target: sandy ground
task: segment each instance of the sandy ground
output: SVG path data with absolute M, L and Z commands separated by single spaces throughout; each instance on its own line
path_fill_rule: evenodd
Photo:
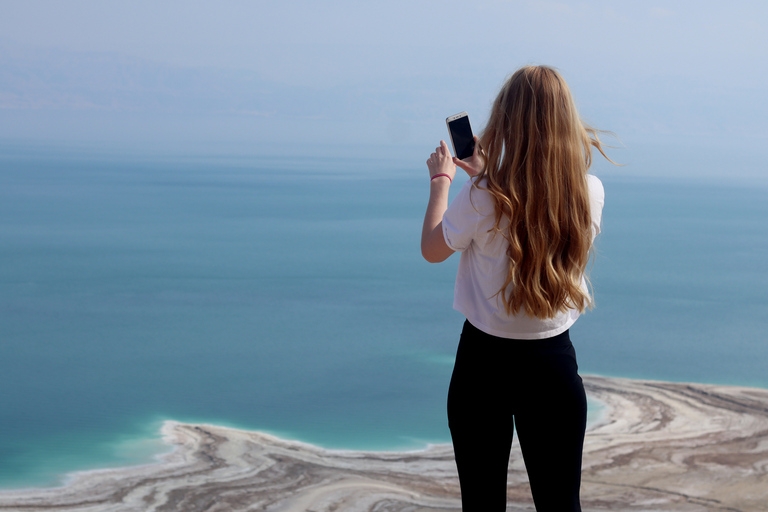
M 458 483 L 450 445 L 440 445 L 418 452 L 378 452 L 332 451 L 263 434 L 214 426 L 167 422 L 163 428 L 167 440 L 178 448 L 156 465 L 77 473 L 65 487 L 0 492 L 0 511 L 215 511 L 334 512 L 359 511 L 382 512 L 435 512 L 460 510 Z M 642 381 L 585 376 L 588 394 L 606 404 L 603 419 L 589 427 L 585 444 L 582 501 L 584 511 L 768 511 L 768 390 L 720 386 Z M 508 511 L 534 510 L 518 446 L 514 446 L 509 462 Z

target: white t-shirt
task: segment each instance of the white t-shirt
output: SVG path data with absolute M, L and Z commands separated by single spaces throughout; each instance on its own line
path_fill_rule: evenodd
M 542 339 L 555 336 L 570 328 L 579 316 L 579 311 L 571 309 L 548 319 L 532 318 L 521 312 L 511 316 L 506 313 L 501 296 L 497 293 L 505 281 L 508 268 L 506 253 L 508 244 L 504 237 L 492 231 L 495 220 L 494 207 L 491 195 L 480 183 L 480 187 L 473 187 L 471 178 L 451 203 L 442 219 L 443 234 L 448 247 L 461 253 L 456 281 L 453 307 L 466 316 L 470 323 L 485 333 L 504 338 L 523 339 Z M 588 174 L 588 180 L 592 225 L 592 239 L 599 233 L 604 199 L 603 185 L 597 177 Z

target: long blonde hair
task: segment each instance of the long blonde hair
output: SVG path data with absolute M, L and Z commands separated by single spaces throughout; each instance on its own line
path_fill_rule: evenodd
M 591 148 L 595 147 L 606 157 L 596 131 L 581 121 L 568 86 L 556 70 L 543 66 L 526 66 L 513 74 L 502 88 L 493 105 L 489 121 L 480 139 L 485 158 L 484 168 L 476 185 L 485 177 L 485 185 L 493 198 L 495 210 L 495 224 L 493 229 L 507 240 L 509 265 L 505 282 L 499 291 L 508 315 L 521 311 L 531 317 L 550 318 L 572 307 L 580 311 L 592 306 L 589 291 L 582 288 L 582 281 L 592 248 L 591 219 L 587 172 L 591 164 Z

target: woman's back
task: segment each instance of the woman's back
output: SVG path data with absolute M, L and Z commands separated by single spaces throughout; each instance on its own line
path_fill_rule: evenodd
M 475 178 L 467 181 L 443 216 L 442 227 L 444 238 L 450 248 L 461 253 L 454 294 L 454 308 L 464 314 L 471 323 L 481 330 L 498 337 L 520 339 L 539 339 L 554 336 L 569 328 L 576 320 L 580 313 L 577 309 L 569 308 L 549 318 L 536 318 L 519 311 L 511 315 L 507 312 L 499 290 L 506 280 L 509 267 L 507 255 L 509 244 L 505 237 L 495 229 L 496 220 L 493 196 L 488 192 L 486 178 Z M 602 184 L 596 176 L 588 175 L 588 180 L 591 225 L 591 241 L 600 231 L 604 192 Z M 503 231 L 509 224 L 508 218 L 503 218 L 499 227 Z M 582 280 L 581 285 L 586 292 L 586 283 Z
M 595 131 L 582 123 L 566 82 L 554 69 L 542 66 L 527 66 L 517 71 L 505 84 L 494 102 L 488 124 L 480 140 L 485 159 L 481 175 L 493 200 L 496 223 L 492 228 L 508 241 L 507 256 L 508 271 L 498 290 L 508 314 L 513 315 L 520 311 L 537 318 L 552 318 L 570 309 L 584 310 L 591 302 L 589 291 L 583 285 L 583 278 L 594 237 L 591 198 L 597 191 L 591 190 L 587 175 L 593 146 L 603 152 Z

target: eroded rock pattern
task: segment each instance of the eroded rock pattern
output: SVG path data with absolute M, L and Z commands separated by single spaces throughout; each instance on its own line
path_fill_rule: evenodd
M 166 422 L 164 436 L 178 448 L 159 463 L 145 466 L 79 473 L 63 488 L 0 492 L 0 511 L 165 511 L 406 512 L 460 511 L 459 488 L 450 445 L 440 445 L 418 452 L 378 452 L 332 451 L 263 434 L 213 426 Z M 584 377 L 590 395 L 606 404 L 603 418 L 589 428 L 585 445 L 582 497 L 584 511 L 768 511 L 768 390 L 695 384 L 683 384 L 594 377 Z M 519 449 L 514 445 L 510 462 L 508 494 L 510 511 L 534 510 Z

